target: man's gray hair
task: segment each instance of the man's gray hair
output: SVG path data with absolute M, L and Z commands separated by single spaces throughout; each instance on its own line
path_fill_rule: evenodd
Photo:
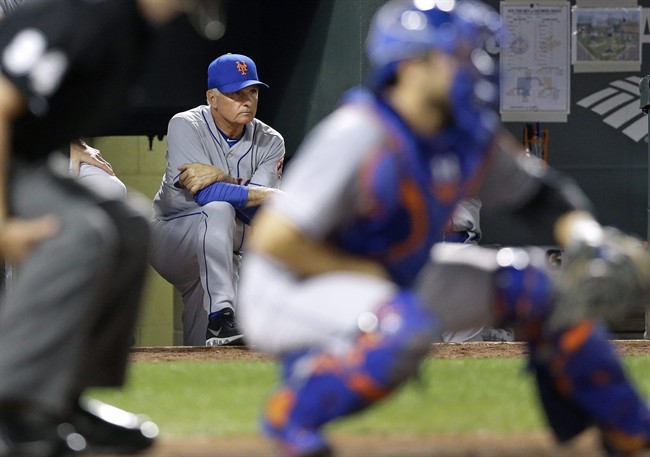
M 207 90 L 216 94 L 220 94 L 221 93 L 218 89 L 214 88 L 209 89 Z M 210 100 L 206 98 L 207 104 L 210 105 L 209 101 Z

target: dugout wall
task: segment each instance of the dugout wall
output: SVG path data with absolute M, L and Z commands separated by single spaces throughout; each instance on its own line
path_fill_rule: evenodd
M 370 17 L 383 0 L 233 0 L 227 2 L 227 33 L 220 41 L 210 42 L 200 39 L 183 19 L 170 25 L 145 65 L 146 71 L 134 99 L 135 104 L 122 126 L 106 132 L 106 138 L 101 140 L 102 152 L 115 166 L 119 174 L 151 198 L 164 168 L 164 137 L 168 120 L 175 113 L 204 103 L 206 67 L 212 59 L 225 52 L 245 53 L 257 62 L 261 79 L 270 85 L 270 89 L 262 92 L 258 117 L 284 134 L 289 158 L 294 153 L 306 132 L 335 106 L 341 93 L 362 81 L 368 69 L 362 52 Z M 548 161 L 552 166 L 576 179 L 594 202 L 600 220 L 645 238 L 647 234 L 648 162 L 647 119 L 642 119 L 639 106 L 638 79 L 650 72 L 650 59 L 645 58 L 640 73 L 571 73 L 571 110 L 566 123 L 545 123 L 549 133 Z M 535 239 L 523 235 L 521 228 L 501 215 L 484 211 L 481 219 L 486 244 L 553 244 L 549 239 Z M 638 316 L 615 325 L 620 336 L 639 337 L 643 328 L 643 316 Z M 638 0 L 643 8 L 643 52 L 650 52 L 650 30 L 648 23 L 650 0 Z M 137 163 L 128 147 L 126 137 L 150 138 L 153 150 L 148 152 L 146 140 L 137 140 Z M 522 123 L 507 123 L 506 127 L 520 139 L 526 126 Z M 494 7 L 499 8 L 499 0 L 487 0 Z M 138 342 L 147 345 L 147 337 Z

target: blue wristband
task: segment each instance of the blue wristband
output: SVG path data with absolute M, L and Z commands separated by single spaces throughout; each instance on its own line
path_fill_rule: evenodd
M 224 201 L 229 203 L 235 208 L 245 208 L 248 198 L 249 189 L 245 186 L 220 182 L 212 184 L 201 190 L 194 195 L 194 200 L 201 206 L 213 201 Z

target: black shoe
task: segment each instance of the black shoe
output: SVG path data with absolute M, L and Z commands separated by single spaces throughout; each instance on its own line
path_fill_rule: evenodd
M 134 414 L 104 403 L 95 399 L 81 398 L 78 406 L 73 413 L 71 422 L 77 432 L 83 436 L 87 442 L 87 451 L 92 454 L 108 453 L 113 454 L 130 454 L 144 450 L 152 446 L 159 433 L 158 427 L 146 417 Z
M 210 317 L 206 334 L 206 346 L 219 346 L 237 344 L 242 342 L 243 335 L 236 325 L 235 320 L 234 311 L 230 308 L 225 308 Z
M 0 405 L 0 457 L 65 457 L 84 450 L 86 446 L 86 441 L 80 434 L 75 431 L 73 426 L 49 415 L 30 409 L 4 405 Z

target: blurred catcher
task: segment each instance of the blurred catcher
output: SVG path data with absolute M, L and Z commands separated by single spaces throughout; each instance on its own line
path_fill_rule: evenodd
M 627 311 L 645 302 L 650 284 L 647 253 L 629 236 L 599 225 L 591 214 L 591 204 L 574 182 L 524 156 L 521 145 L 501 126 L 497 115 L 498 85 L 497 65 L 490 53 L 500 32 L 499 14 L 477 0 L 400 1 L 389 1 L 374 15 L 366 47 L 372 70 L 368 84 L 345 95 L 341 105 L 311 132 L 286 171 L 282 194 L 273 197 L 258 214 L 241 277 L 240 314 L 250 343 L 282 360 L 281 386 L 269 398 L 262 419 L 263 430 L 287 457 L 330 456 L 334 453 L 321 428 L 333 420 L 362 410 L 390 395 L 413 374 L 442 332 L 482 326 L 513 327 L 529 347 L 529 366 L 536 380 L 543 409 L 558 441 L 567 441 L 593 425 L 600 431 L 604 450 L 612 456 L 627 456 L 650 446 L 650 412 L 626 377 L 620 359 L 608 340 L 608 332 L 598 317 Z M 506 248 L 493 251 L 476 246 L 441 243 L 445 226 L 461 198 L 479 197 L 485 209 L 501 207 L 566 249 L 567 273 L 556 286 L 542 250 Z M 606 296 L 594 296 L 589 289 L 595 281 Z

